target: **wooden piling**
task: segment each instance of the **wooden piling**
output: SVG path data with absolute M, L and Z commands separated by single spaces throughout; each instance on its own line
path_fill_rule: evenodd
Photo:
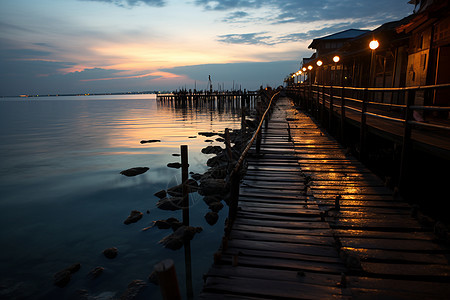
M 368 90 L 366 87 L 363 92 L 363 96 L 362 103 L 361 111 L 360 132 L 360 156 L 359 158 L 362 163 L 365 159 L 365 154 L 366 148 L 365 150 L 366 144 L 365 146 L 366 140 L 366 130 L 367 132 L 366 123 L 366 117 L 368 97 Z
M 178 283 L 175 267 L 173 260 L 168 259 L 160 262 L 154 266 L 154 270 L 156 271 L 158 282 L 163 300 L 182 300 L 181 296 Z
M 183 204 L 182 203 L 183 210 L 183 225 L 189 226 L 189 196 L 187 183 L 188 179 L 188 170 L 189 166 L 188 161 L 188 146 L 186 145 L 182 145 L 180 146 L 181 150 L 181 154 L 182 174 L 182 182 Z
M 412 130 L 410 122 L 413 120 L 413 111 L 410 107 L 414 104 L 415 98 L 415 90 L 409 90 L 407 99 L 405 116 L 404 129 L 402 148 L 400 167 L 399 180 L 399 187 L 400 191 L 405 187 L 408 170 L 408 163 L 411 150 L 411 134 Z

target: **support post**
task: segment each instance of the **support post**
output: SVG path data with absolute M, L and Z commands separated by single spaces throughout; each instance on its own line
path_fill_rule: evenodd
M 365 150 L 366 144 L 365 146 L 366 140 L 366 117 L 368 97 L 368 90 L 366 87 L 363 92 L 363 97 L 362 101 L 361 114 L 360 135 L 360 159 L 362 162 L 365 160 L 366 148 Z
M 415 90 L 409 90 L 407 99 L 405 117 L 404 129 L 402 149 L 400 166 L 399 183 L 399 190 L 401 191 L 406 186 L 406 182 L 408 171 L 408 166 L 409 158 L 411 150 L 411 136 L 412 128 L 410 122 L 413 118 L 413 112 L 410 107 L 414 104 L 415 98 Z
M 229 128 L 226 128 L 225 131 L 225 141 L 226 149 L 229 163 L 230 162 L 232 161 L 232 153 L 230 139 Z
M 320 119 L 322 124 L 324 124 L 324 116 L 326 107 L 325 104 L 325 86 L 323 86 L 322 91 L 322 102 L 320 112 Z
M 228 219 L 227 224 L 225 230 L 225 237 L 228 238 L 231 232 L 231 229 L 237 214 L 238 208 L 239 195 L 240 183 L 240 175 L 241 167 L 237 172 L 233 172 L 231 175 L 230 182 L 230 191 L 229 206 Z
M 345 110 L 345 89 L 346 88 L 342 87 L 341 94 L 341 115 L 340 124 L 341 142 L 344 146 L 345 144 Z
M 154 269 L 155 269 L 158 278 L 158 282 L 163 300 L 182 300 L 181 296 L 178 283 L 177 277 L 173 260 L 169 259 L 162 261 L 155 265 Z
M 328 127 L 331 133 L 332 128 L 333 110 L 334 97 L 333 94 L 333 86 L 330 86 L 329 95 L 330 102 L 329 107 L 328 125 Z
M 189 226 L 189 196 L 187 183 L 188 179 L 188 170 L 189 166 L 188 161 L 188 146 L 186 145 L 181 145 L 181 153 L 182 175 L 182 183 L 183 203 L 182 207 L 183 213 L 183 225 Z

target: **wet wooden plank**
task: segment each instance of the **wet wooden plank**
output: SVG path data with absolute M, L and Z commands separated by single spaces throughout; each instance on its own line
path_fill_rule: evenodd
M 292 229 L 330 229 L 329 225 L 323 222 L 318 221 L 314 221 L 292 220 L 288 221 L 272 220 L 268 222 L 263 219 L 256 219 L 246 218 L 249 214 L 242 214 L 244 218 L 237 219 L 234 224 L 239 224 L 257 226 L 264 227 L 272 227 Z
M 295 229 L 264 226 L 248 225 L 244 224 L 236 223 L 235 224 L 232 229 L 243 231 L 252 231 L 270 233 L 288 234 L 293 235 L 310 235 L 325 236 L 329 236 L 329 237 L 333 236 L 331 232 L 328 227 L 325 229 L 320 228 L 318 229 L 310 229 L 312 228 L 304 229 Z
M 345 252 L 358 257 L 362 260 L 368 260 L 380 262 L 414 263 L 425 264 L 442 264 L 444 265 L 448 263 L 448 260 L 445 254 L 435 254 L 437 253 L 430 254 L 419 252 L 421 253 L 399 251 L 395 250 L 368 249 L 364 248 L 348 248 L 344 247 L 340 250 Z
M 299 244 L 280 242 L 258 241 L 252 241 L 236 239 L 233 239 L 228 242 L 228 247 L 229 249 L 234 247 L 238 248 L 270 251 L 303 254 L 312 255 L 316 256 L 335 257 L 339 257 L 337 250 L 331 247 L 316 245 Z
M 276 281 L 286 281 L 295 283 L 299 282 L 309 284 L 334 287 L 340 282 L 340 276 L 332 274 L 324 274 L 308 272 L 303 272 L 299 274 L 297 271 L 283 270 L 270 269 L 239 266 L 234 267 L 226 265 L 215 265 L 210 269 L 209 276 L 222 277 L 251 278 L 266 279 Z
M 301 260 L 297 259 L 291 260 L 291 259 L 272 257 L 269 258 L 265 257 L 245 256 L 245 249 L 243 253 L 236 256 L 237 255 L 222 255 L 222 261 L 230 263 L 234 263 L 243 266 L 251 267 L 274 268 L 284 270 L 305 271 L 338 275 L 347 270 L 341 263 L 328 263 L 317 258 L 316 260 L 312 259 Z
M 446 265 L 436 264 L 403 264 L 383 263 L 361 262 L 361 266 L 364 271 L 370 274 L 390 276 L 395 276 L 405 278 L 412 278 L 425 280 L 436 279 L 437 281 L 439 277 L 449 278 L 450 274 L 450 266 Z
M 245 231 L 237 230 L 237 229 L 232 232 L 231 236 L 232 238 L 249 240 L 264 241 L 285 242 L 302 244 L 306 244 L 328 246 L 334 246 L 335 242 L 334 238 L 325 236 L 300 235 L 296 235 L 281 233 L 273 233 L 261 232 Z
M 339 288 L 300 283 L 295 283 L 269 280 L 252 278 L 226 278 L 208 277 L 205 289 L 207 291 L 218 291 L 221 293 L 233 293 L 251 296 L 262 296 L 287 299 L 328 299 L 331 297 L 334 299 L 340 299 L 344 298 Z

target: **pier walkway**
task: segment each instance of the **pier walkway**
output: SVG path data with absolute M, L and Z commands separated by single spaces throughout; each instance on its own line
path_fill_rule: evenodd
M 393 196 L 380 180 L 355 159 L 347 155 L 335 140 L 328 136 L 306 115 L 294 109 L 292 101 L 288 98 L 281 98 L 276 105 L 268 129 L 264 131 L 260 154 L 252 153 L 248 159 L 248 170 L 241 183 L 239 198 L 239 209 L 228 240 L 224 242 L 215 257 L 215 262 L 207 274 L 205 284 L 200 299 L 329 299 L 334 298 L 359 299 L 450 299 L 450 282 L 449 249 L 436 241 L 432 224 L 424 225 L 411 216 L 411 207 Z

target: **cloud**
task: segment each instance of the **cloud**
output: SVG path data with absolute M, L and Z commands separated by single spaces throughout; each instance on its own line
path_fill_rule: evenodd
M 399 19 L 412 12 L 412 6 L 403 1 L 379 0 L 378 1 L 366 0 L 357 2 L 353 0 L 342 0 L 338 1 L 332 0 L 322 0 L 319 5 L 313 1 L 300 1 L 288 0 L 286 1 L 273 1 L 281 12 L 277 18 L 277 22 L 309 22 L 319 20 L 331 20 L 347 18 L 377 20 L 383 22 L 395 19 Z
M 203 7 L 207 10 L 225 11 L 225 10 L 265 8 L 272 9 L 273 23 L 302 23 L 320 20 L 331 20 L 347 18 L 377 20 L 379 23 L 401 18 L 412 12 L 413 8 L 406 0 L 402 1 L 382 0 L 375 1 L 371 0 L 361 0 L 357 2 L 353 0 L 342 0 L 338 1 L 332 0 L 312 1 L 284 0 L 223 0 L 219 1 L 207 0 L 196 0 L 195 4 Z
M 227 15 L 222 21 L 226 23 L 230 23 L 245 22 L 244 19 L 250 15 L 246 12 L 242 11 L 236 11 Z
M 162 7 L 166 5 L 166 4 L 165 0 L 79 0 L 81 1 L 102 2 L 110 3 L 116 5 L 120 7 L 129 7 L 136 6 L 141 4 L 145 4 L 151 6 Z
M 135 90 L 140 91 L 149 89 L 149 80 L 160 78 L 163 75 L 146 72 L 137 73 L 125 76 L 123 75 L 124 70 L 97 68 L 85 68 L 80 71 L 70 72 L 69 70 L 81 67 L 72 62 L 56 61 L 47 58 L 49 53 L 44 51 L 28 49 L 0 49 L 0 87 L 0 96 L 27 94 L 51 94 L 74 93 L 82 93 L 117 92 Z
M 234 34 L 220 35 L 218 37 L 218 41 L 226 43 L 235 44 L 260 45 L 271 45 L 275 44 L 271 41 L 272 37 L 264 34 L 266 34 L 266 32 L 261 32 L 259 33 Z
M 202 6 L 207 10 L 218 10 L 218 11 L 234 9 L 239 8 L 237 9 L 250 8 L 259 8 L 266 1 L 252 0 L 196 0 L 195 3 L 197 5 Z

